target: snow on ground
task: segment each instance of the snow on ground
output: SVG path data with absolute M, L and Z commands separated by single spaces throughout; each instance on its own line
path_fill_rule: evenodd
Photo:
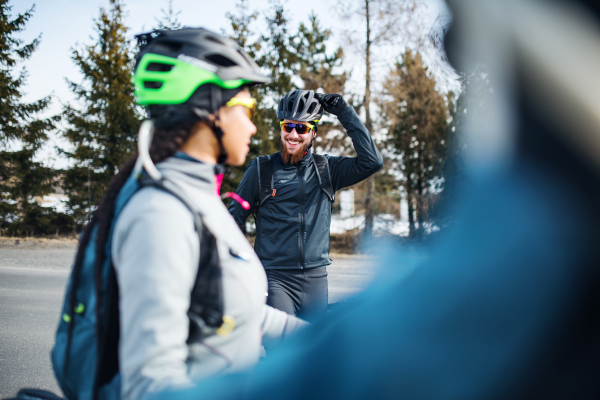
M 374 227 L 375 235 L 390 234 L 402 236 L 408 236 L 409 230 L 408 222 L 399 220 L 394 216 L 390 214 L 381 214 L 374 217 Z M 346 218 L 342 218 L 338 215 L 333 214 L 331 217 L 330 233 L 335 234 L 340 234 L 353 229 L 364 229 L 365 219 L 364 215 L 360 215 Z

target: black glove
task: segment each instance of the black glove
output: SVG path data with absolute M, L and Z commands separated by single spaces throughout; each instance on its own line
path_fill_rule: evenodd
M 348 104 L 340 94 L 332 93 L 334 94 L 324 94 L 316 93 L 315 98 L 320 102 L 324 109 L 326 111 L 336 116 L 338 116 L 350 106 Z

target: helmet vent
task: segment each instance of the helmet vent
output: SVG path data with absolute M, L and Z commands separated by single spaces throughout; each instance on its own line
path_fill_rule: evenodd
M 247 62 L 249 60 L 247 55 L 245 55 L 242 51 L 238 49 L 237 51 L 239 55 L 240 54 Z
M 171 42 L 165 41 L 161 41 L 156 43 L 155 47 L 154 52 L 160 53 L 179 52 L 183 45 L 182 43 Z
M 288 119 L 300 121 L 313 121 L 320 120 L 323 114 L 323 108 L 315 96 L 314 91 L 308 90 L 302 90 L 296 89 L 288 92 L 280 101 L 277 110 L 277 118 L 282 120 L 284 119 Z
M 301 99 L 298 103 L 298 108 L 297 110 L 301 112 L 304 108 L 305 107 L 305 103 L 304 99 Z
M 229 67 L 237 65 L 237 64 L 228 58 L 219 54 L 210 54 L 212 55 L 205 56 L 205 59 L 210 61 L 215 64 L 224 67 Z
M 157 89 L 161 88 L 163 83 L 162 82 L 154 81 L 144 81 L 144 88 L 149 89 Z
M 173 69 L 174 65 L 170 64 L 151 62 L 153 63 L 149 63 L 146 69 L 147 71 L 166 72 L 167 72 Z
M 203 39 L 217 43 L 222 45 L 224 44 L 223 41 L 218 38 L 211 36 L 206 35 Z

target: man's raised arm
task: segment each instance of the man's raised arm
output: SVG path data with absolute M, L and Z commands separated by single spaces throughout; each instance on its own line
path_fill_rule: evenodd
M 326 111 L 336 116 L 352 140 L 357 157 L 329 157 L 329 164 L 333 188 L 337 191 L 342 188 L 355 184 L 365 179 L 380 170 L 383 166 L 383 159 L 370 134 L 359 118 L 353 107 L 349 106 L 340 94 L 319 95 L 318 98 Z

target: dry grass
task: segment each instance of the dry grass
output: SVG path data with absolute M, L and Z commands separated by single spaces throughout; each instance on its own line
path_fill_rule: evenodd
M 46 238 L 28 237 L 24 238 L 20 237 L 4 237 L 0 236 L 0 248 L 51 248 L 68 247 L 76 245 L 78 241 L 76 236 Z

